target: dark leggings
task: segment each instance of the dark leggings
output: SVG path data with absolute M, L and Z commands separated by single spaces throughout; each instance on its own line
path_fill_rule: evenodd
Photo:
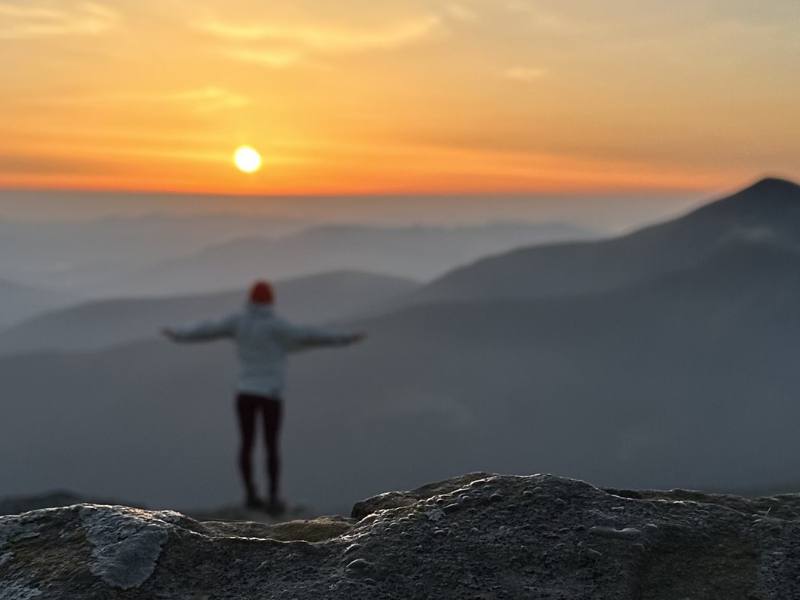
M 269 492 L 271 500 L 278 500 L 280 469 L 279 442 L 279 436 L 282 417 L 282 403 L 278 399 L 242 393 L 237 396 L 237 410 L 241 439 L 241 445 L 239 457 L 239 466 L 248 497 L 256 497 L 256 489 L 253 482 L 252 465 L 252 454 L 255 441 L 256 421 L 259 411 L 263 419 L 266 442 L 267 458 L 267 472 L 269 480 Z

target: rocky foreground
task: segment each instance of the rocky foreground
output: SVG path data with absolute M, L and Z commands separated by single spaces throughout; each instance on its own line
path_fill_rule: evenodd
M 687 492 L 640 492 L 602 490 L 582 482 L 543 475 L 520 477 L 473 474 L 406 492 L 387 493 L 355 505 L 352 518 L 324 518 L 271 525 L 243 522 L 198 522 L 175 512 L 83 504 L 0 517 L 0 600 L 59 599 L 316 599 L 411 599 L 415 598 L 651 600 L 743 600 L 800 598 L 800 494 L 754 499 Z

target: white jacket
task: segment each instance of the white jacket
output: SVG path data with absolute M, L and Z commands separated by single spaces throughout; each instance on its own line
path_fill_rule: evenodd
M 294 325 L 276 315 L 272 306 L 248 304 L 244 311 L 225 318 L 172 329 L 174 340 L 181 342 L 202 342 L 228 338 L 235 342 L 240 366 L 237 388 L 239 392 L 281 399 L 285 386 L 288 353 L 321 346 L 344 346 L 354 342 L 359 338 L 352 334 L 336 333 L 317 328 Z

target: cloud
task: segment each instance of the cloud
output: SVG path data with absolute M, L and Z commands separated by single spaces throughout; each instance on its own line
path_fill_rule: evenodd
M 506 69 L 502 72 L 502 76 L 511 80 L 520 82 L 529 83 L 539 79 L 547 75 L 548 71 L 545 68 L 513 66 Z
M 539 6 L 527 0 L 507 0 L 504 7 L 511 13 L 522 17 L 535 28 L 539 30 L 556 34 L 575 34 L 586 30 L 586 25 L 567 18 L 563 15 L 550 12 L 544 10 Z
M 0 2 L 0 40 L 31 39 L 46 37 L 73 35 L 94 35 L 108 31 L 118 24 L 120 16 L 116 11 L 102 4 L 94 2 L 81 2 L 63 3 L 56 9 L 52 3 L 47 4 L 30 0 L 25 5 Z
M 175 103 L 188 103 L 194 106 L 198 112 L 214 112 L 220 110 L 240 108 L 250 104 L 251 100 L 247 97 L 224 89 L 211 86 L 204 88 L 172 93 L 163 95 L 162 100 Z
M 193 28 L 226 43 L 219 51 L 222 55 L 234 60 L 274 68 L 285 68 L 302 62 L 310 55 L 351 53 L 372 50 L 386 50 L 405 46 L 429 38 L 444 29 L 441 17 L 430 14 L 376 28 L 347 28 L 309 24 L 271 24 L 264 23 L 244 24 L 212 19 L 194 23 Z
M 246 25 L 213 20 L 202 21 L 194 24 L 196 29 L 229 42 L 276 42 L 296 46 L 303 49 L 324 52 L 337 52 L 360 51 L 374 49 L 388 49 L 402 46 L 416 42 L 433 34 L 441 27 L 441 19 L 433 15 L 426 15 L 414 19 L 402 22 L 386 27 L 367 30 L 361 29 L 349 29 L 311 25 L 304 26 L 263 24 Z
M 455 20 L 467 22 L 474 22 L 478 20 L 478 15 L 475 10 L 463 4 L 455 2 L 451 2 L 444 6 L 446 14 Z
M 299 51 L 287 50 L 257 49 L 243 48 L 229 48 L 223 50 L 223 54 L 228 57 L 237 60 L 274 68 L 284 68 L 297 63 L 302 59 L 302 55 Z
M 43 100 L 40 102 L 50 105 L 92 106 L 108 104 L 169 104 L 187 107 L 198 113 L 205 113 L 240 108 L 251 104 L 250 98 L 225 89 L 212 86 L 201 88 L 160 93 L 141 93 L 133 92 L 71 97 L 56 97 Z

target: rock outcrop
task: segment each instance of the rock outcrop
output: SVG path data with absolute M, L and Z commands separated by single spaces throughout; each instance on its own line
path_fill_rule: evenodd
M 270 525 L 258 523 L 198 522 L 175 512 L 86 504 L 40 510 L 0 518 L 0 600 L 55 599 L 270 599 L 412 599 L 416 598 L 650 600 L 758 600 L 800 598 L 800 494 L 753 499 L 679 491 L 653 492 L 602 490 L 582 482 L 543 475 L 519 477 L 476 474 L 435 484 L 410 492 L 385 494 L 355 505 L 353 518 L 327 518 Z

